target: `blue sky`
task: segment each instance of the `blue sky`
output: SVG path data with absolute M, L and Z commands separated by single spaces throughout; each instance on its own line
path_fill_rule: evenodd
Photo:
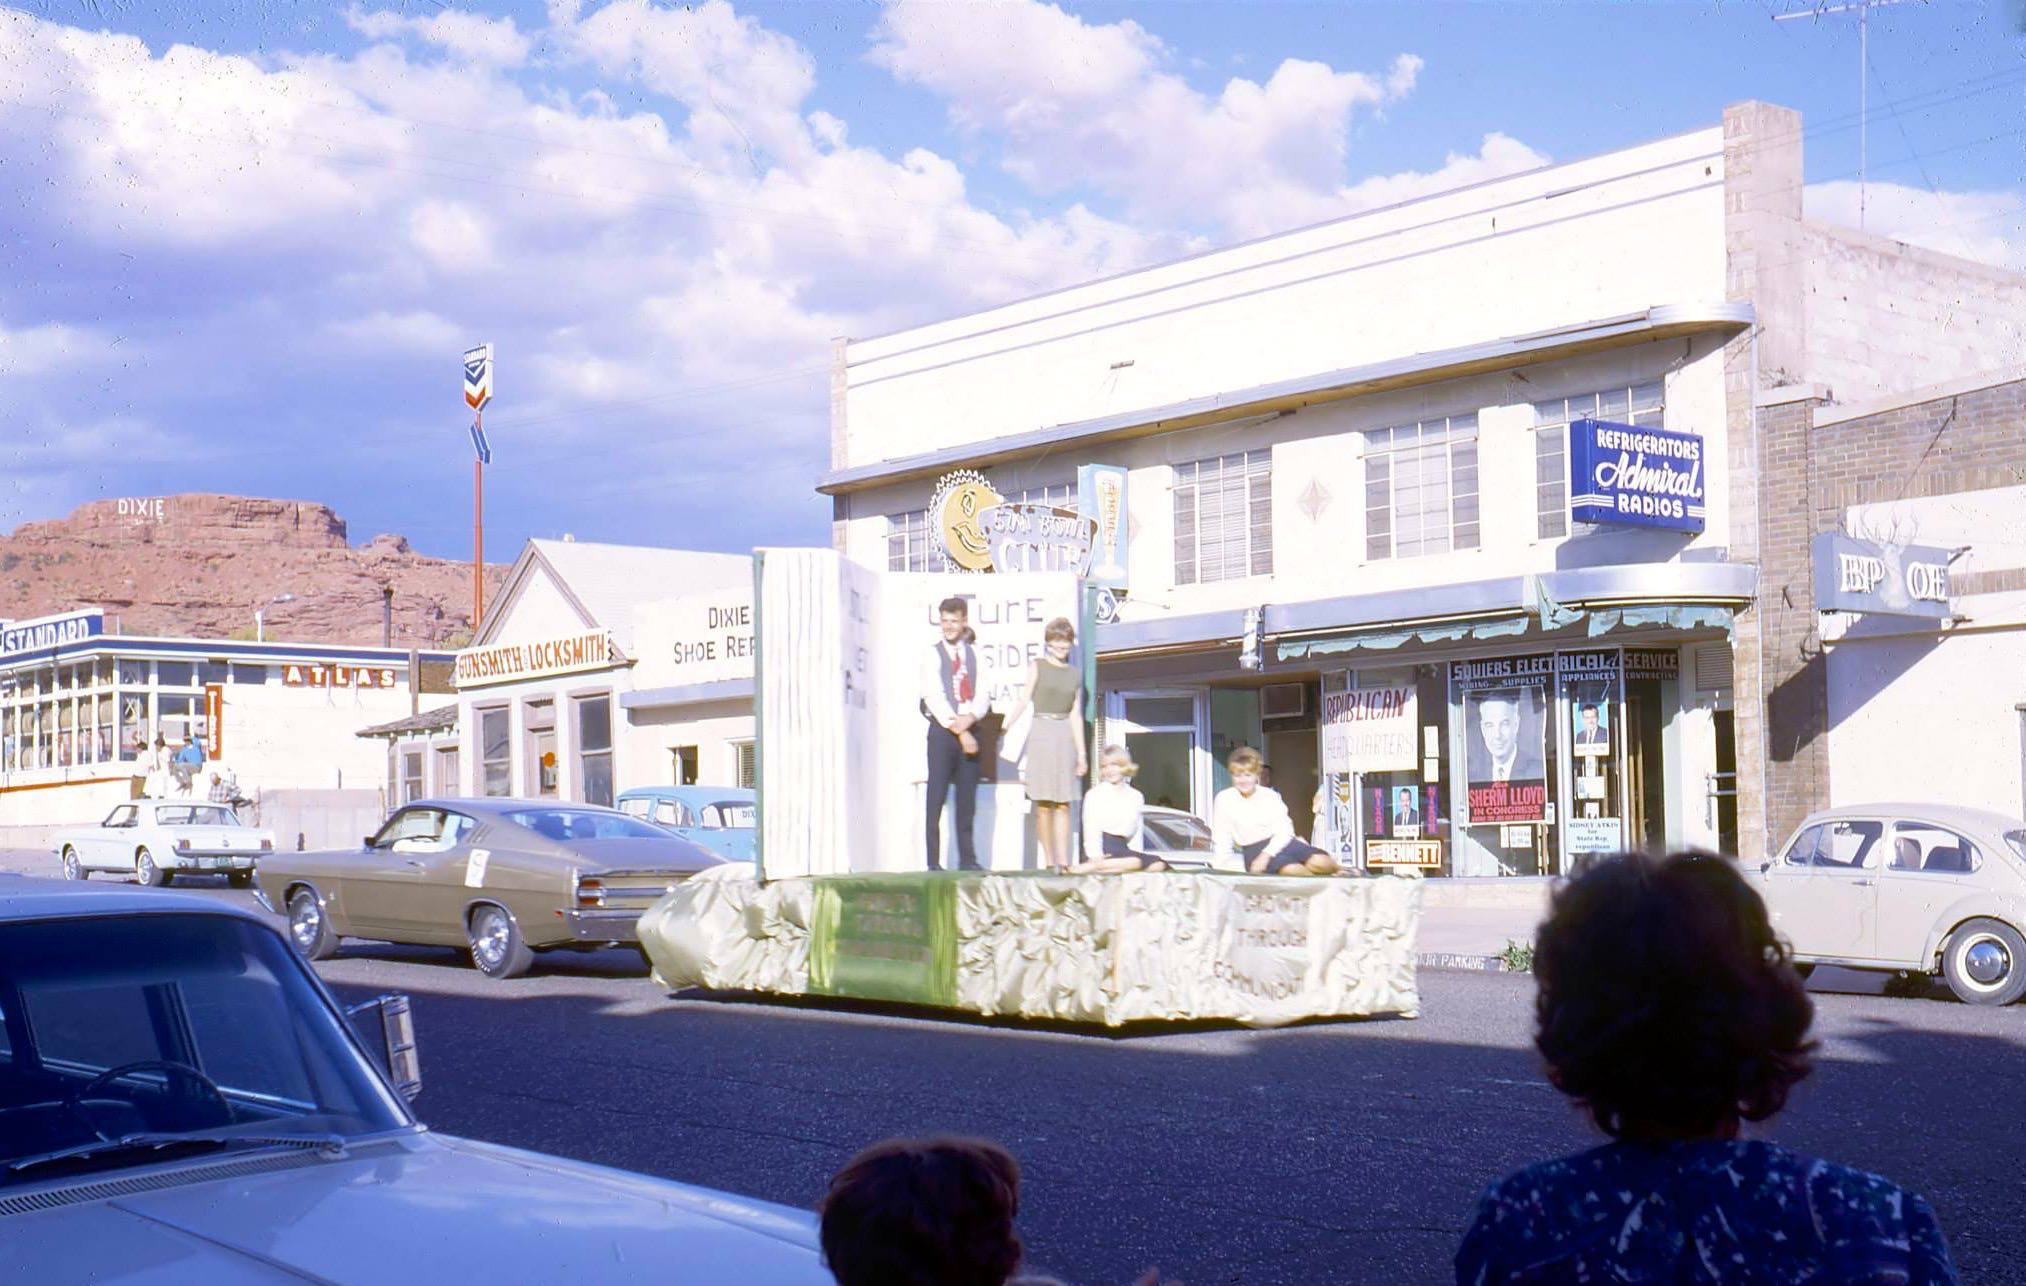
M 569 0 L 484 6 L 402 0 L 349 5 L 11 0 L 1 10 L 0 163 L 0 528 L 100 497 L 212 490 L 324 500 L 349 519 L 354 540 L 399 530 L 428 553 L 468 556 L 470 461 L 457 385 L 460 349 L 483 338 L 499 345 L 499 399 L 489 414 L 488 549 L 507 558 L 527 534 L 728 549 L 826 540 L 827 507 L 811 489 L 825 462 L 828 337 L 879 333 L 1197 248 L 1713 123 L 1726 103 L 1758 96 L 1804 111 L 1811 210 L 1854 221 L 1858 39 L 1853 15 L 1774 23 L 1786 0 L 1696 4 L 1326 4 L 756 3 Z M 1876 10 L 1871 45 L 1871 230 L 2026 270 L 2026 45 L 2014 5 L 1934 2 Z

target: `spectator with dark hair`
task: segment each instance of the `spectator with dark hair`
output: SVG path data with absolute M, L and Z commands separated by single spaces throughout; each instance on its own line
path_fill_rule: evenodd
M 890 1139 L 862 1151 L 834 1176 L 820 1207 L 821 1241 L 825 1262 L 840 1286 L 1005 1286 L 1019 1267 L 1023 1247 L 1014 1227 L 1019 1197 L 1019 1170 L 1014 1158 L 999 1146 L 980 1140 L 941 1137 L 924 1140 Z
M 1759 897 L 1725 858 L 1691 853 L 1660 859 L 1626 853 L 1596 862 L 1558 891 L 1535 948 L 1537 1042 L 1550 1082 L 1584 1108 L 1612 1142 L 1575 1156 L 1528 1167 L 1487 1190 L 1454 1261 L 1458 1283 L 1578 1281 L 1783 1282 L 1803 1281 L 1944 1283 L 1956 1281 L 1943 1233 L 1924 1200 L 1879 1177 L 1739 1137 L 1742 1122 L 1765 1120 L 1781 1110 L 1792 1087 L 1810 1072 L 1812 1006 Z

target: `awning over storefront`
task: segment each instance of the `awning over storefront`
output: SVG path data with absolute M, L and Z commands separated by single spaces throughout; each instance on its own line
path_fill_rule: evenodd
M 1281 661 L 1360 651 L 1387 651 L 1406 646 L 1516 637 L 1532 631 L 1572 631 L 1578 627 L 1590 638 L 1626 629 L 1727 630 L 1735 612 L 1755 599 L 1758 577 L 1755 565 L 1721 562 L 1608 565 L 1266 606 L 1262 634 Z M 1097 638 L 1101 658 L 1233 644 L 1244 631 L 1244 612 L 1235 610 L 1101 626 Z
M 625 710 L 684 706 L 731 700 L 750 700 L 755 694 L 755 681 L 751 678 L 731 679 L 634 691 L 621 694 L 620 704 Z

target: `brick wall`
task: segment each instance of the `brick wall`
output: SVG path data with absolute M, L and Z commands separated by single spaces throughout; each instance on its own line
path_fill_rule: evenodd
M 1808 811 L 1828 805 L 1827 674 L 1816 626 L 1810 542 L 1815 533 L 1841 529 L 1844 511 L 1854 505 L 2026 485 L 2026 379 L 2015 380 L 1845 419 L 1814 398 L 1761 408 L 1759 414 L 1760 595 L 1752 644 L 1764 714 L 1764 824 L 1768 843 L 1778 843 Z M 1958 592 L 1991 592 L 2021 578 L 2011 570 L 1984 574 L 1988 584 L 1958 586 Z M 1741 711 L 1751 690 L 1740 673 L 1738 692 Z

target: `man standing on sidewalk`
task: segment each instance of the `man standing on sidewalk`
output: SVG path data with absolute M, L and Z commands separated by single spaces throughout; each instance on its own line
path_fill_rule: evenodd
M 973 831 L 976 789 L 981 775 L 980 745 L 973 729 L 989 710 L 988 687 L 981 673 L 965 600 L 955 596 L 944 599 L 938 606 L 941 636 L 925 659 L 921 680 L 921 706 L 928 720 L 926 834 L 928 870 L 941 869 L 941 819 L 947 794 L 955 789 L 954 819 L 960 869 L 978 870 Z

